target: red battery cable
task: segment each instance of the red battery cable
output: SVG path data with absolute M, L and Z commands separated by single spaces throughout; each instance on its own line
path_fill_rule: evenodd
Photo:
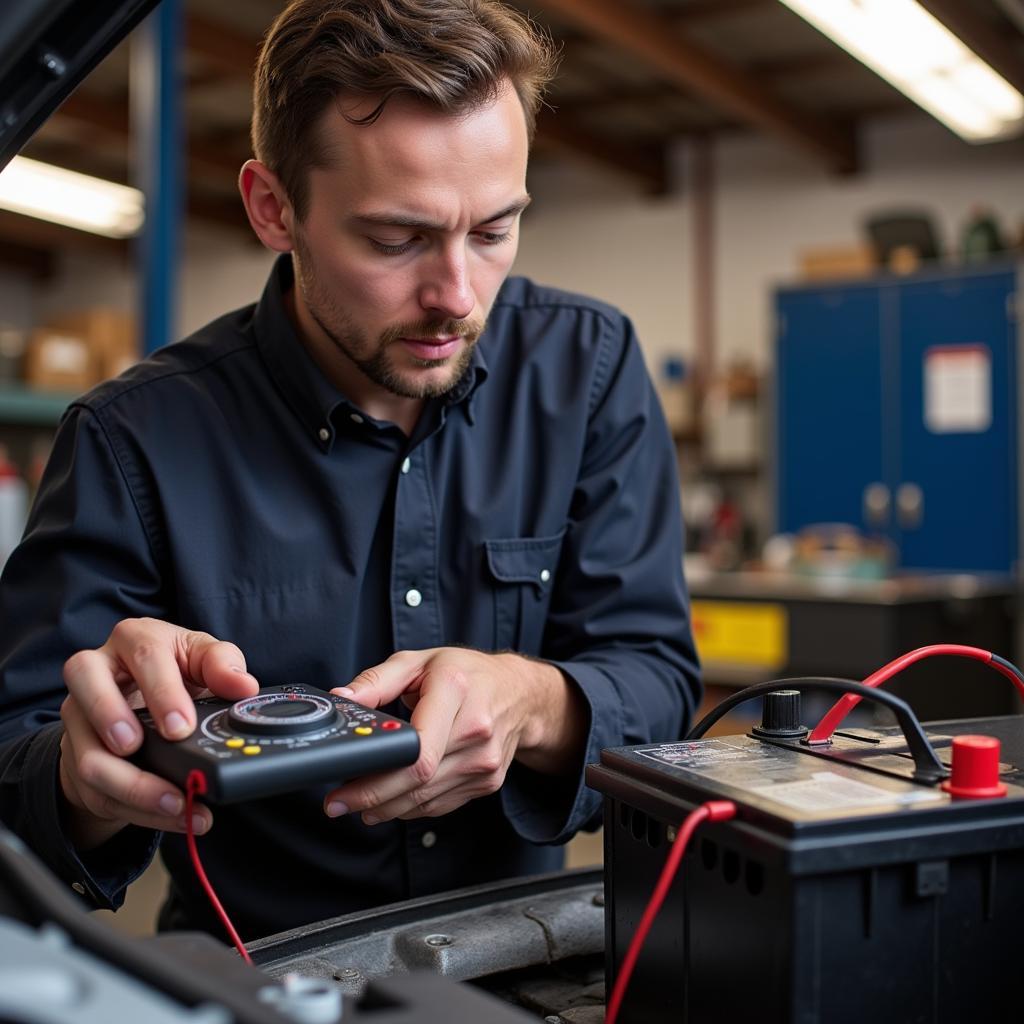
M 968 646 L 949 644 L 936 644 L 915 649 L 895 659 L 863 680 L 863 685 L 870 687 L 880 686 L 912 664 L 929 657 L 940 655 L 946 655 L 970 658 L 988 664 L 1011 680 L 1020 693 L 1024 697 L 1024 674 L 1008 661 L 988 651 Z M 821 719 L 806 739 L 808 744 L 821 744 L 829 742 L 833 734 L 848 714 L 862 698 L 855 694 L 846 694 L 837 701 Z

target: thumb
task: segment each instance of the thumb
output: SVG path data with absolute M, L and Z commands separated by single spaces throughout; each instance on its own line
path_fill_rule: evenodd
M 190 632 L 186 639 L 189 673 L 193 681 L 206 687 L 214 694 L 225 699 L 234 700 L 257 693 L 259 689 L 259 683 L 247 670 L 246 661 L 240 649 L 233 643 L 218 640 L 208 634 L 197 632 Z
M 428 662 L 431 651 L 401 651 L 393 655 L 384 662 L 363 670 L 346 686 L 336 688 L 331 691 L 373 709 L 386 705 L 399 697 L 418 689 L 424 666 Z

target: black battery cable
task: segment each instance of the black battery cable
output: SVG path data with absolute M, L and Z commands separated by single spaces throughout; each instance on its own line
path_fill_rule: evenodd
M 710 711 L 685 737 L 686 741 L 699 739 L 714 724 L 732 709 L 748 700 L 783 689 L 799 690 L 806 689 L 857 695 L 859 699 L 873 700 L 891 709 L 894 713 L 902 731 L 914 763 L 913 780 L 930 785 L 935 785 L 949 774 L 928 740 L 920 723 L 907 703 L 893 695 L 852 680 L 824 677 L 798 677 L 790 679 L 770 681 L 745 688 L 727 698 Z

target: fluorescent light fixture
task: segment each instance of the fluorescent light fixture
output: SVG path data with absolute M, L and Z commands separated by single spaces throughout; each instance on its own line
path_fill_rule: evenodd
M 1024 132 L 1024 97 L 915 0 L 780 0 L 784 4 L 819 29 L 967 141 L 980 142 L 1009 137 Z
M 114 238 L 123 238 L 136 234 L 144 221 L 144 198 L 140 190 L 22 157 L 15 157 L 0 174 L 0 208 Z

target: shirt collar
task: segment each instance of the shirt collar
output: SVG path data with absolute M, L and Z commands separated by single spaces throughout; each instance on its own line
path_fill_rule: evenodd
M 285 296 L 293 285 L 293 269 L 290 255 L 283 254 L 276 260 L 254 315 L 253 326 L 256 343 L 275 383 L 316 444 L 324 450 L 329 450 L 334 440 L 333 413 L 340 404 L 350 404 L 322 373 L 299 338 L 286 310 Z
M 290 254 L 282 254 L 276 261 L 254 314 L 253 329 L 257 346 L 278 387 L 317 445 L 327 452 L 332 448 L 335 437 L 334 417 L 339 408 L 352 412 L 360 412 L 326 377 L 309 354 L 298 336 L 286 309 L 285 296 L 295 283 Z M 479 342 L 474 348 L 466 371 L 449 394 L 443 398 L 445 406 L 452 407 L 464 403 L 468 422 L 473 423 L 472 398 L 489 373 Z

